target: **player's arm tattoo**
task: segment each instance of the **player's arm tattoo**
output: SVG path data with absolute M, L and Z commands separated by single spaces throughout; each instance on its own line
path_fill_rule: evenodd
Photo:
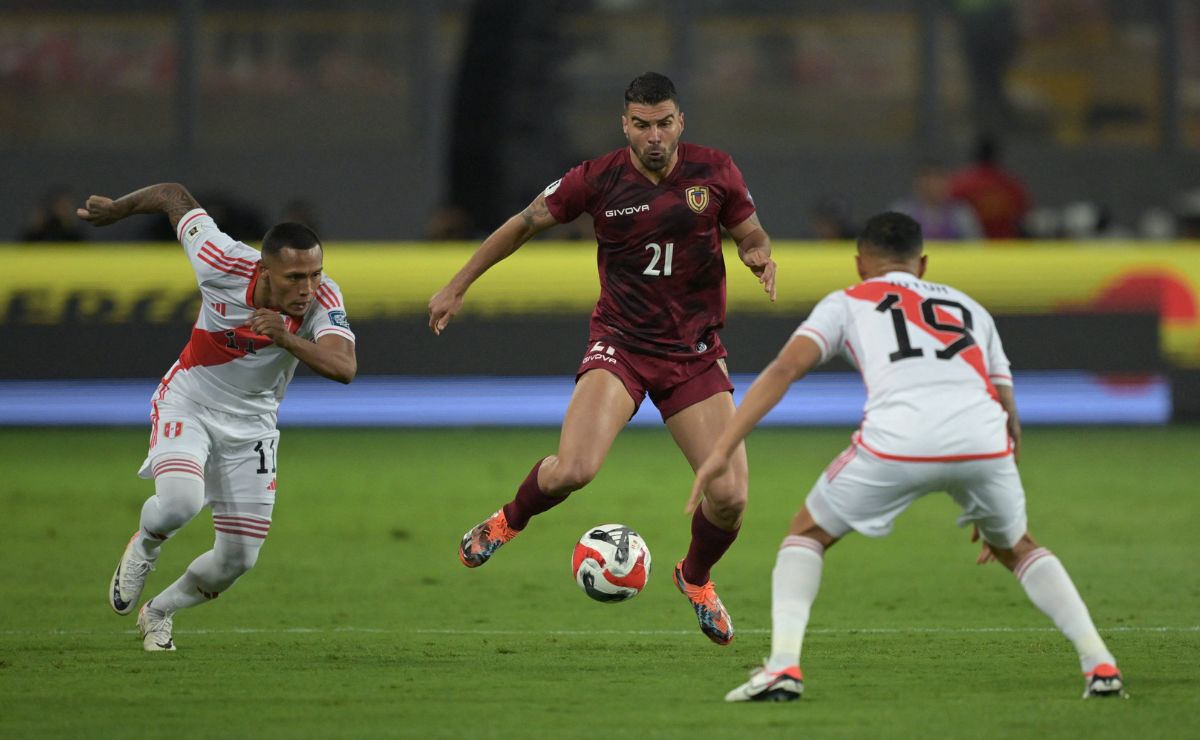
M 172 228 L 176 227 L 183 216 L 190 211 L 200 207 L 197 201 L 183 185 L 176 183 L 163 183 L 146 187 L 124 196 L 113 204 L 125 215 L 163 213 L 169 218 Z
M 522 211 L 520 215 L 526 234 L 527 239 L 556 223 L 545 201 L 545 196 L 540 194 L 531 204 Z

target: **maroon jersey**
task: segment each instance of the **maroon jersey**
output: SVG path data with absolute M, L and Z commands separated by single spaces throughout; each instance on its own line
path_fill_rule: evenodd
M 729 155 L 714 149 L 680 142 L 676 166 L 661 183 L 654 184 L 634 167 L 631 153 L 626 147 L 576 166 L 544 192 L 549 211 L 560 224 L 571 221 L 585 211 L 592 215 L 598 246 L 600 296 L 591 318 L 589 341 L 607 341 L 634 351 L 672 358 L 721 357 L 725 354 L 717 332 L 724 325 L 726 300 L 724 263 L 721 248 L 721 226 L 732 229 L 756 211 L 742 176 Z

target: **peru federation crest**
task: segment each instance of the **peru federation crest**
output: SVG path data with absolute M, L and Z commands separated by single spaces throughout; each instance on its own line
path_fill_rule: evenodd
M 709 190 L 707 186 L 696 186 L 688 188 L 685 192 L 685 195 L 687 204 L 695 213 L 701 213 L 706 209 L 709 203 Z

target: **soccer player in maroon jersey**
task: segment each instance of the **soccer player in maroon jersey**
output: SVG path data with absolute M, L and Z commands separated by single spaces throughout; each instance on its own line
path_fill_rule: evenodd
M 491 234 L 450 282 L 429 300 L 430 329 L 439 335 L 462 307 L 466 291 L 483 273 L 543 230 L 590 212 L 595 225 L 601 293 L 591 318 L 588 341 L 562 427 L 558 452 L 537 461 L 511 501 L 463 536 L 459 557 L 467 567 L 478 567 L 526 527 L 531 517 L 552 508 L 594 479 L 615 438 L 648 394 L 692 468 L 704 461 L 735 410 L 719 332 L 725 320 L 725 269 L 721 248 L 721 229 L 725 228 L 737 243 L 739 256 L 774 301 L 776 269 L 768 236 L 762 227 L 740 172 L 727 153 L 679 141 L 685 125 L 673 83 L 663 75 L 648 72 L 632 81 L 626 91 L 622 126 L 629 145 L 574 167 Z M 740 446 L 726 474 L 712 481 L 692 518 L 690 549 L 674 569 L 674 581 L 693 606 L 703 632 L 717 644 L 728 644 L 735 633 L 728 613 L 715 592 L 709 571 L 736 539 L 747 497 L 748 466 L 744 449 Z

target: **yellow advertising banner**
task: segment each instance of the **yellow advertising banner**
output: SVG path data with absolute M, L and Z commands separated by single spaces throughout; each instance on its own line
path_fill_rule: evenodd
M 1179 366 L 1200 367 L 1200 245 L 1102 242 L 1098 243 L 1018 243 L 979 248 L 939 242 L 927 246 L 930 280 L 947 283 L 967 292 L 996 314 L 1113 311 L 1149 311 L 1160 315 L 1164 356 Z M 84 245 L 0 245 L 0 323 L 57 324 L 65 321 L 104 322 L 162 322 L 195 316 L 198 298 L 194 279 L 179 248 L 168 244 L 92 244 Z M 342 286 L 351 319 L 410 317 L 424 312 L 428 300 L 462 265 L 478 245 L 437 243 L 330 243 L 325 260 L 326 271 Z M 599 290 L 593 243 L 532 243 L 493 268 L 469 291 L 463 314 L 482 315 L 590 311 Z M 851 243 L 776 243 L 778 301 L 771 305 L 753 276 L 742 268 L 731 245 L 726 246 L 728 301 L 730 312 L 787 312 L 800 319 L 823 295 L 857 281 Z

